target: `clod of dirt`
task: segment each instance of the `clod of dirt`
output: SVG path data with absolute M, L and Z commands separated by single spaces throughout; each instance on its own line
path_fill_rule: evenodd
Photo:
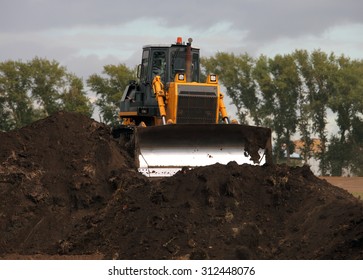
M 174 177 L 157 180 L 150 180 L 136 172 L 132 160 L 126 151 L 111 135 L 109 127 L 79 114 L 61 112 L 21 129 L 7 133 L 0 133 L 1 152 L 0 161 L 0 257 L 7 258 L 24 255 L 62 257 L 67 258 L 96 255 L 109 259 L 363 259 L 363 209 L 362 202 L 343 190 L 315 177 L 308 167 L 292 168 L 284 165 L 262 166 L 238 165 L 232 162 L 227 165 L 217 164 L 177 173 Z

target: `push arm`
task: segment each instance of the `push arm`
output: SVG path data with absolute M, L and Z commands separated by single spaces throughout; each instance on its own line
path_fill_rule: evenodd
M 166 116 L 165 103 L 164 101 L 165 97 L 164 86 L 162 82 L 161 81 L 160 76 L 155 76 L 152 83 L 153 91 L 158 104 L 160 114 L 162 118 L 163 125 L 167 124 L 166 123 Z
M 227 112 L 224 102 L 224 97 L 222 93 L 219 93 L 219 111 L 222 116 L 223 121 L 228 124 L 230 123 Z

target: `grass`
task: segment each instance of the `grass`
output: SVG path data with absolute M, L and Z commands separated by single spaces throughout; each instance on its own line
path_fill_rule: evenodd
M 358 198 L 362 200 L 363 200 L 363 192 L 352 192 L 353 195 Z

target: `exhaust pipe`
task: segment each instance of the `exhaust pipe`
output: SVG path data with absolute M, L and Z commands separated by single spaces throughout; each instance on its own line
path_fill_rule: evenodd
M 189 38 L 188 41 L 186 49 L 186 76 L 187 82 L 192 82 L 192 53 L 191 48 L 192 38 Z

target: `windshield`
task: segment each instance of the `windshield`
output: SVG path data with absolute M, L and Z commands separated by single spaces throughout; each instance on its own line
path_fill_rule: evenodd
M 171 52 L 171 63 L 170 80 L 173 80 L 175 76 L 178 72 L 186 72 L 186 48 L 184 47 L 177 47 L 179 48 L 172 49 Z M 198 53 L 192 52 L 192 81 L 197 82 L 199 82 L 199 57 Z

